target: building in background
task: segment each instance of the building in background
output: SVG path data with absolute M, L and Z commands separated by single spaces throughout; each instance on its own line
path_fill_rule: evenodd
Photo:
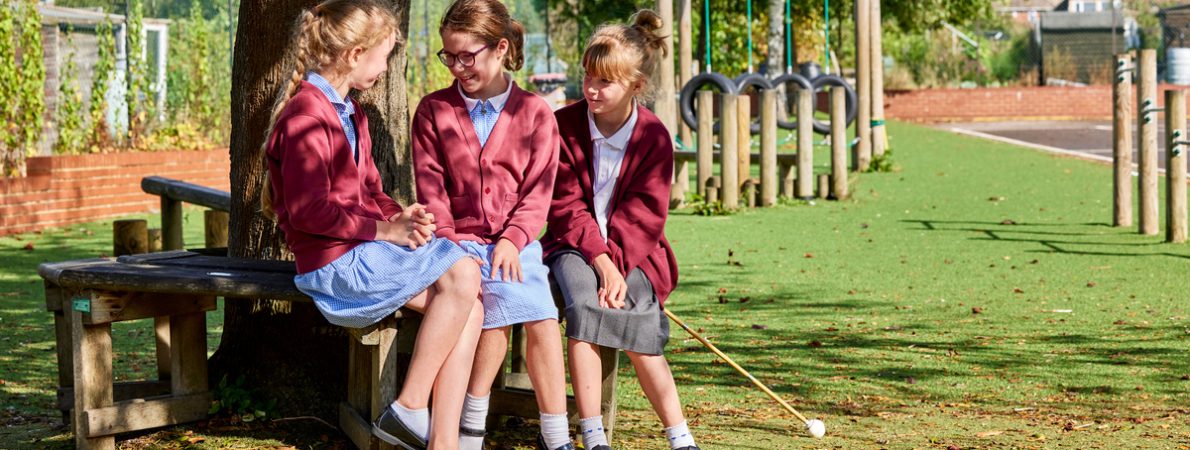
M 73 50 L 78 90 L 85 102 L 89 99 L 94 76 L 93 69 L 98 59 L 98 44 L 97 29 L 105 19 L 111 22 L 115 44 L 115 67 L 109 79 L 106 119 L 114 135 L 127 129 L 127 106 L 125 100 L 126 84 L 127 54 L 125 34 L 127 29 L 124 16 L 93 10 L 62 7 L 47 3 L 38 4 L 42 20 L 42 39 L 46 73 L 45 90 L 47 117 L 54 117 L 57 106 L 61 72 L 68 54 Z M 153 92 L 145 95 L 155 95 L 156 111 L 164 115 L 166 94 L 166 69 L 168 50 L 169 20 L 144 17 L 142 41 L 145 47 L 137 50 L 144 53 L 147 66 L 145 73 L 151 80 Z M 41 142 L 41 153 L 49 155 L 57 136 L 57 131 L 51 125 L 46 127 Z M 72 31 L 69 42 L 65 34 Z M 90 106 L 84 104 L 84 112 Z

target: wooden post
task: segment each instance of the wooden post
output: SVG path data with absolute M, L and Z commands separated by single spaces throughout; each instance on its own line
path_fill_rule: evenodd
M 720 137 L 721 141 L 720 180 L 720 195 L 724 208 L 735 209 L 739 208 L 738 146 L 738 134 L 737 117 L 739 108 L 732 105 L 737 105 L 737 95 L 728 93 L 721 95 L 721 103 Z
M 757 180 L 753 178 L 746 178 L 741 189 L 744 197 L 746 207 L 753 208 L 757 206 Z
M 719 196 L 721 185 L 719 177 L 715 176 L 710 176 L 707 180 L 704 190 L 706 194 L 706 203 L 711 204 L 719 201 Z
M 656 98 L 653 110 L 669 132 L 677 129 L 677 113 L 676 104 L 673 41 L 673 0 L 655 0 L 656 10 L 661 17 L 663 24 L 660 32 L 664 37 L 664 55 L 661 59 L 659 70 L 657 74 L 659 78 L 657 86 Z M 674 135 L 670 134 L 671 140 Z
M 707 183 L 713 174 L 714 131 L 713 124 L 713 91 L 698 91 L 697 99 L 698 141 L 696 160 L 697 181 L 699 192 L 704 198 L 708 197 L 706 190 Z
M 609 442 L 612 442 L 617 408 L 616 396 L 617 388 L 616 379 L 619 357 L 619 351 L 613 348 L 599 346 L 601 362 L 602 381 L 601 388 L 601 413 L 605 434 Z
M 148 237 L 148 250 L 150 253 L 155 252 L 160 252 L 162 249 L 162 233 L 160 228 L 149 228 L 147 233 Z
M 817 180 L 817 197 L 824 200 L 830 197 L 831 184 L 830 180 L 831 176 L 830 174 L 819 174 Z
M 204 210 L 205 248 L 216 248 L 227 247 L 228 243 L 229 213 L 225 211 L 208 210 Z
M 1132 226 L 1132 163 L 1131 114 L 1131 76 L 1127 68 L 1130 60 L 1128 53 L 1116 54 L 1116 74 L 1113 92 L 1113 161 L 1114 172 L 1113 226 L 1123 227 Z
M 751 177 L 751 98 L 747 95 L 737 95 L 737 134 L 738 144 L 737 148 L 738 188 L 742 188 L 745 181 Z
M 1137 107 L 1136 111 L 1138 136 L 1140 210 L 1139 217 L 1139 233 L 1146 235 L 1156 235 L 1159 231 L 1159 203 L 1157 139 L 1158 129 L 1156 118 L 1157 96 L 1157 72 L 1156 67 L 1157 57 L 1155 49 L 1142 49 L 1139 54 L 1137 69 Z
M 861 172 L 868 170 L 872 155 L 871 122 L 871 71 L 870 24 L 871 0 L 856 0 L 855 4 L 856 50 L 856 83 L 857 101 L 856 136 L 858 140 L 856 147 L 856 169 Z
M 171 356 L 172 366 L 171 391 L 174 396 L 180 396 L 190 394 L 207 392 L 207 350 L 205 312 L 190 313 L 170 316 Z
M 886 128 L 884 122 L 884 114 L 882 28 L 881 0 L 869 0 L 871 4 L 871 14 L 869 21 L 871 54 L 870 58 L 871 76 L 870 82 L 871 104 L 871 145 L 873 157 L 882 157 L 885 153 L 887 142 Z
M 808 199 L 813 197 L 814 182 L 813 177 L 813 128 L 812 90 L 800 89 L 796 92 L 797 110 L 797 122 L 798 126 L 797 133 L 797 165 L 796 194 L 798 198 Z
M 781 180 L 781 194 L 787 198 L 792 199 L 796 197 L 794 189 L 797 169 L 796 164 L 790 164 L 779 162 Z
M 846 119 L 845 103 L 846 99 L 846 91 L 840 88 L 832 88 L 830 93 L 831 105 L 830 113 L 831 133 L 831 151 L 832 191 L 833 197 L 837 200 L 845 199 L 849 195 L 848 188 L 848 181 Z
M 163 250 L 180 250 L 184 248 L 183 233 L 183 215 L 182 202 L 163 196 L 161 198 L 161 212 L 163 243 Z
M 1166 169 L 1167 181 L 1167 226 L 1166 242 L 1181 243 L 1187 240 L 1187 164 L 1186 153 L 1190 150 L 1190 146 L 1179 143 L 1188 141 L 1186 125 L 1186 93 L 1182 90 L 1168 90 L 1166 94 L 1165 108 L 1166 112 L 1166 128 L 1168 135 L 1166 148 L 1168 149 Z
M 113 256 L 120 256 L 147 253 L 149 246 L 148 242 L 147 221 L 142 219 L 113 220 Z
M 760 184 L 760 206 L 772 206 L 776 204 L 778 183 L 777 172 L 777 100 L 778 92 L 774 89 L 766 89 L 761 92 L 761 106 L 760 113 L 761 117 Z
M 82 450 L 115 450 L 114 435 L 89 438 L 87 410 L 109 406 L 113 404 L 111 323 L 84 325 L 81 311 L 67 311 L 71 316 L 72 337 L 74 376 L 74 408 L 72 421 L 74 426 L 76 448 Z
M 678 58 L 679 76 L 677 86 L 679 90 L 692 78 L 692 53 L 693 49 L 692 30 L 691 0 L 678 0 L 678 25 L 679 45 Z M 693 144 L 691 130 L 682 120 L 676 120 L 679 124 L 679 138 L 684 145 L 689 146 Z M 687 163 L 682 163 L 684 167 Z

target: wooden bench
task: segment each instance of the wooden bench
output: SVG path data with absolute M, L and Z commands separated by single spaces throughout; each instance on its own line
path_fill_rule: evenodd
M 295 265 L 291 262 L 257 260 L 226 257 L 226 248 L 201 251 L 173 251 L 42 264 L 38 271 L 45 281 L 46 308 L 54 314 L 58 355 L 59 407 L 74 425 L 77 448 L 114 448 L 114 434 L 205 419 L 211 402 L 206 363 L 206 312 L 216 309 L 216 298 L 237 299 L 263 298 L 310 303 L 311 299 L 294 286 Z M 396 395 L 397 384 L 413 346 L 421 315 L 400 310 L 395 316 L 365 329 L 349 329 L 348 394 L 340 409 L 340 426 L 358 448 L 389 448 L 371 435 L 371 422 Z M 157 318 L 158 380 L 113 383 L 112 373 L 112 322 Z M 537 418 L 539 413 L 524 362 L 525 342 L 523 328 L 514 327 L 510 373 L 502 369 L 493 389 L 490 411 L 492 418 L 500 415 Z M 619 352 L 604 348 L 602 413 L 609 437 L 615 421 L 615 378 Z M 170 192 L 186 192 L 184 183 L 162 178 L 171 189 L 163 191 L 163 207 Z M 572 423 L 578 420 L 572 397 L 568 402 Z M 169 229 L 168 217 L 163 215 L 163 229 Z

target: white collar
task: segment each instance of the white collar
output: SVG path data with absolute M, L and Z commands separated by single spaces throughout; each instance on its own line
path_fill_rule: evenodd
M 604 137 L 597 127 L 593 115 L 588 108 L 587 112 L 588 124 L 592 140 L 605 139 L 605 143 L 614 147 L 620 150 L 626 149 L 638 118 L 637 104 L 634 99 L 630 116 L 624 125 L 610 137 Z
M 511 89 L 513 82 L 509 74 L 506 72 L 502 74 L 507 83 L 506 90 L 502 93 L 488 99 L 495 112 L 500 113 L 505 105 L 510 95 Z M 467 96 L 459 85 L 458 90 L 464 101 L 467 112 L 473 111 L 480 101 L 479 99 L 474 99 Z

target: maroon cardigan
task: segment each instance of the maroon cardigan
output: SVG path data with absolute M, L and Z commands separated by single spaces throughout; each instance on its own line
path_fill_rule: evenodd
M 311 84 L 303 81 L 299 90 L 289 102 L 278 118 L 268 142 L 266 157 L 273 198 L 273 207 L 289 248 L 294 253 L 298 273 L 304 273 L 319 269 L 364 242 L 374 240 L 377 228 L 376 223 L 401 212 L 401 206 L 384 193 L 377 169 L 371 155 L 371 143 L 366 116 L 357 103 L 353 117 L 358 136 L 359 161 L 358 165 L 335 109 L 323 93 Z
M 545 223 L 554 184 L 558 158 L 558 134 L 554 115 L 545 101 L 513 84 L 508 99 L 484 147 L 480 146 L 463 99 L 456 84 L 423 97 L 418 107 L 412 125 L 412 149 L 418 200 L 436 217 L 437 235 L 454 241 L 469 240 L 490 244 L 502 237 L 508 238 L 520 250 L 538 237 Z
M 653 285 L 656 294 L 662 305 L 676 285 L 678 277 L 676 258 L 664 234 L 668 210 L 673 169 L 673 147 L 669 132 L 654 114 L 642 106 L 638 106 L 638 119 L 627 146 L 608 212 L 608 239 L 605 243 L 594 215 L 593 188 L 595 155 L 587 117 L 587 103 L 583 100 L 555 112 L 562 140 L 558 171 L 546 234 L 542 239 L 546 254 L 567 248 L 578 249 L 590 262 L 605 252 L 626 277 L 634 268 L 640 268 Z

